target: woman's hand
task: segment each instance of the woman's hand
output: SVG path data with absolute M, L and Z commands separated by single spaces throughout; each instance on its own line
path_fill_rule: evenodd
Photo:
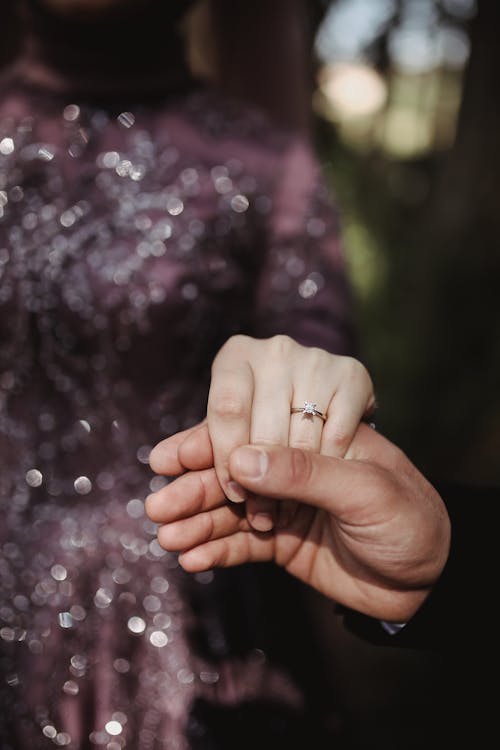
M 265 533 L 255 531 L 237 505 L 227 502 L 213 467 L 214 458 L 206 424 L 158 444 L 151 454 L 151 466 L 157 473 L 181 476 L 146 500 L 146 510 L 151 520 L 161 524 L 157 539 L 166 550 L 182 552 L 178 560 L 187 571 L 193 572 L 257 561 L 274 561 L 333 600 L 371 616 L 386 620 L 405 621 L 414 614 L 441 573 L 448 555 L 450 536 L 450 524 L 443 502 L 434 489 L 399 449 L 366 425 L 360 425 L 344 460 L 305 450 L 266 445 L 238 447 L 229 456 L 229 473 L 247 492 L 274 498 L 280 511 L 274 531 Z
M 207 425 L 213 448 L 213 459 L 217 478 L 227 497 L 234 502 L 246 501 L 247 518 L 254 528 L 261 531 L 270 531 L 275 521 L 275 505 L 269 499 L 248 495 L 231 475 L 229 457 L 236 447 L 247 444 L 276 445 L 296 447 L 330 456 L 344 457 L 361 419 L 373 410 L 375 403 L 372 381 L 365 367 L 357 359 L 331 354 L 321 349 L 303 347 L 287 336 L 279 335 L 263 340 L 237 334 L 227 341 L 216 356 L 212 369 L 212 379 L 208 402 Z M 291 413 L 291 407 L 303 408 L 307 401 L 327 419 L 311 414 Z

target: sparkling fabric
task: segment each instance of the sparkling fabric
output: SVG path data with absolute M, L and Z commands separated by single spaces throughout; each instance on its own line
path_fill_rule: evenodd
M 351 345 L 349 298 L 338 240 L 337 219 L 308 145 L 288 134 L 276 132 L 260 114 L 221 100 L 216 94 L 200 89 L 147 101 L 97 102 L 54 94 L 7 77 L 3 82 L 0 107 L 0 659 L 1 750 L 95 747 L 138 750 L 246 747 L 244 738 L 219 739 L 203 706 L 222 711 L 249 705 L 274 706 L 265 736 L 286 739 L 297 714 L 303 717 L 307 701 L 299 670 L 276 655 L 273 644 L 283 636 L 271 610 L 264 611 L 259 574 L 252 567 L 188 576 L 155 541 L 156 527 L 144 516 L 144 497 L 166 481 L 152 474 L 147 461 L 152 444 L 204 416 L 211 361 L 221 344 L 236 331 L 262 336 L 285 332 L 303 342 L 346 353 Z M 300 640 L 299 614 L 286 627 L 297 650 L 311 648 Z

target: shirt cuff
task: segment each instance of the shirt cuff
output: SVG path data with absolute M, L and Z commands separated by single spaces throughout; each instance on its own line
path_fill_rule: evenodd
M 380 624 L 385 631 L 390 635 L 394 635 L 402 630 L 406 626 L 406 622 L 401 623 L 391 622 L 380 620 Z

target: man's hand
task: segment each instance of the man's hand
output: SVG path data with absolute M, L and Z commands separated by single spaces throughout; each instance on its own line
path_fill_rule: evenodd
M 416 612 L 442 571 L 449 551 L 450 524 L 443 502 L 434 489 L 399 449 L 368 426 L 361 424 L 344 460 L 295 448 L 251 445 L 237 448 L 230 454 L 230 476 L 252 495 L 276 499 L 279 511 L 274 530 L 266 533 L 254 531 L 239 506 L 228 502 L 217 479 L 207 427 L 203 424 L 160 443 L 153 451 L 150 460 L 153 471 L 180 477 L 147 499 L 146 508 L 150 518 L 161 525 L 157 534 L 160 544 L 169 551 L 180 551 L 180 564 L 190 572 L 254 561 L 274 561 L 333 600 L 371 616 L 386 620 L 406 621 Z

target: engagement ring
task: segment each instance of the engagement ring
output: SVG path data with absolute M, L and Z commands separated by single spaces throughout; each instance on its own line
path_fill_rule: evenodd
M 303 407 L 291 407 L 291 413 L 301 413 L 304 415 L 313 417 L 316 416 L 326 422 L 327 417 L 320 411 L 316 408 L 317 404 L 309 401 L 304 401 Z

